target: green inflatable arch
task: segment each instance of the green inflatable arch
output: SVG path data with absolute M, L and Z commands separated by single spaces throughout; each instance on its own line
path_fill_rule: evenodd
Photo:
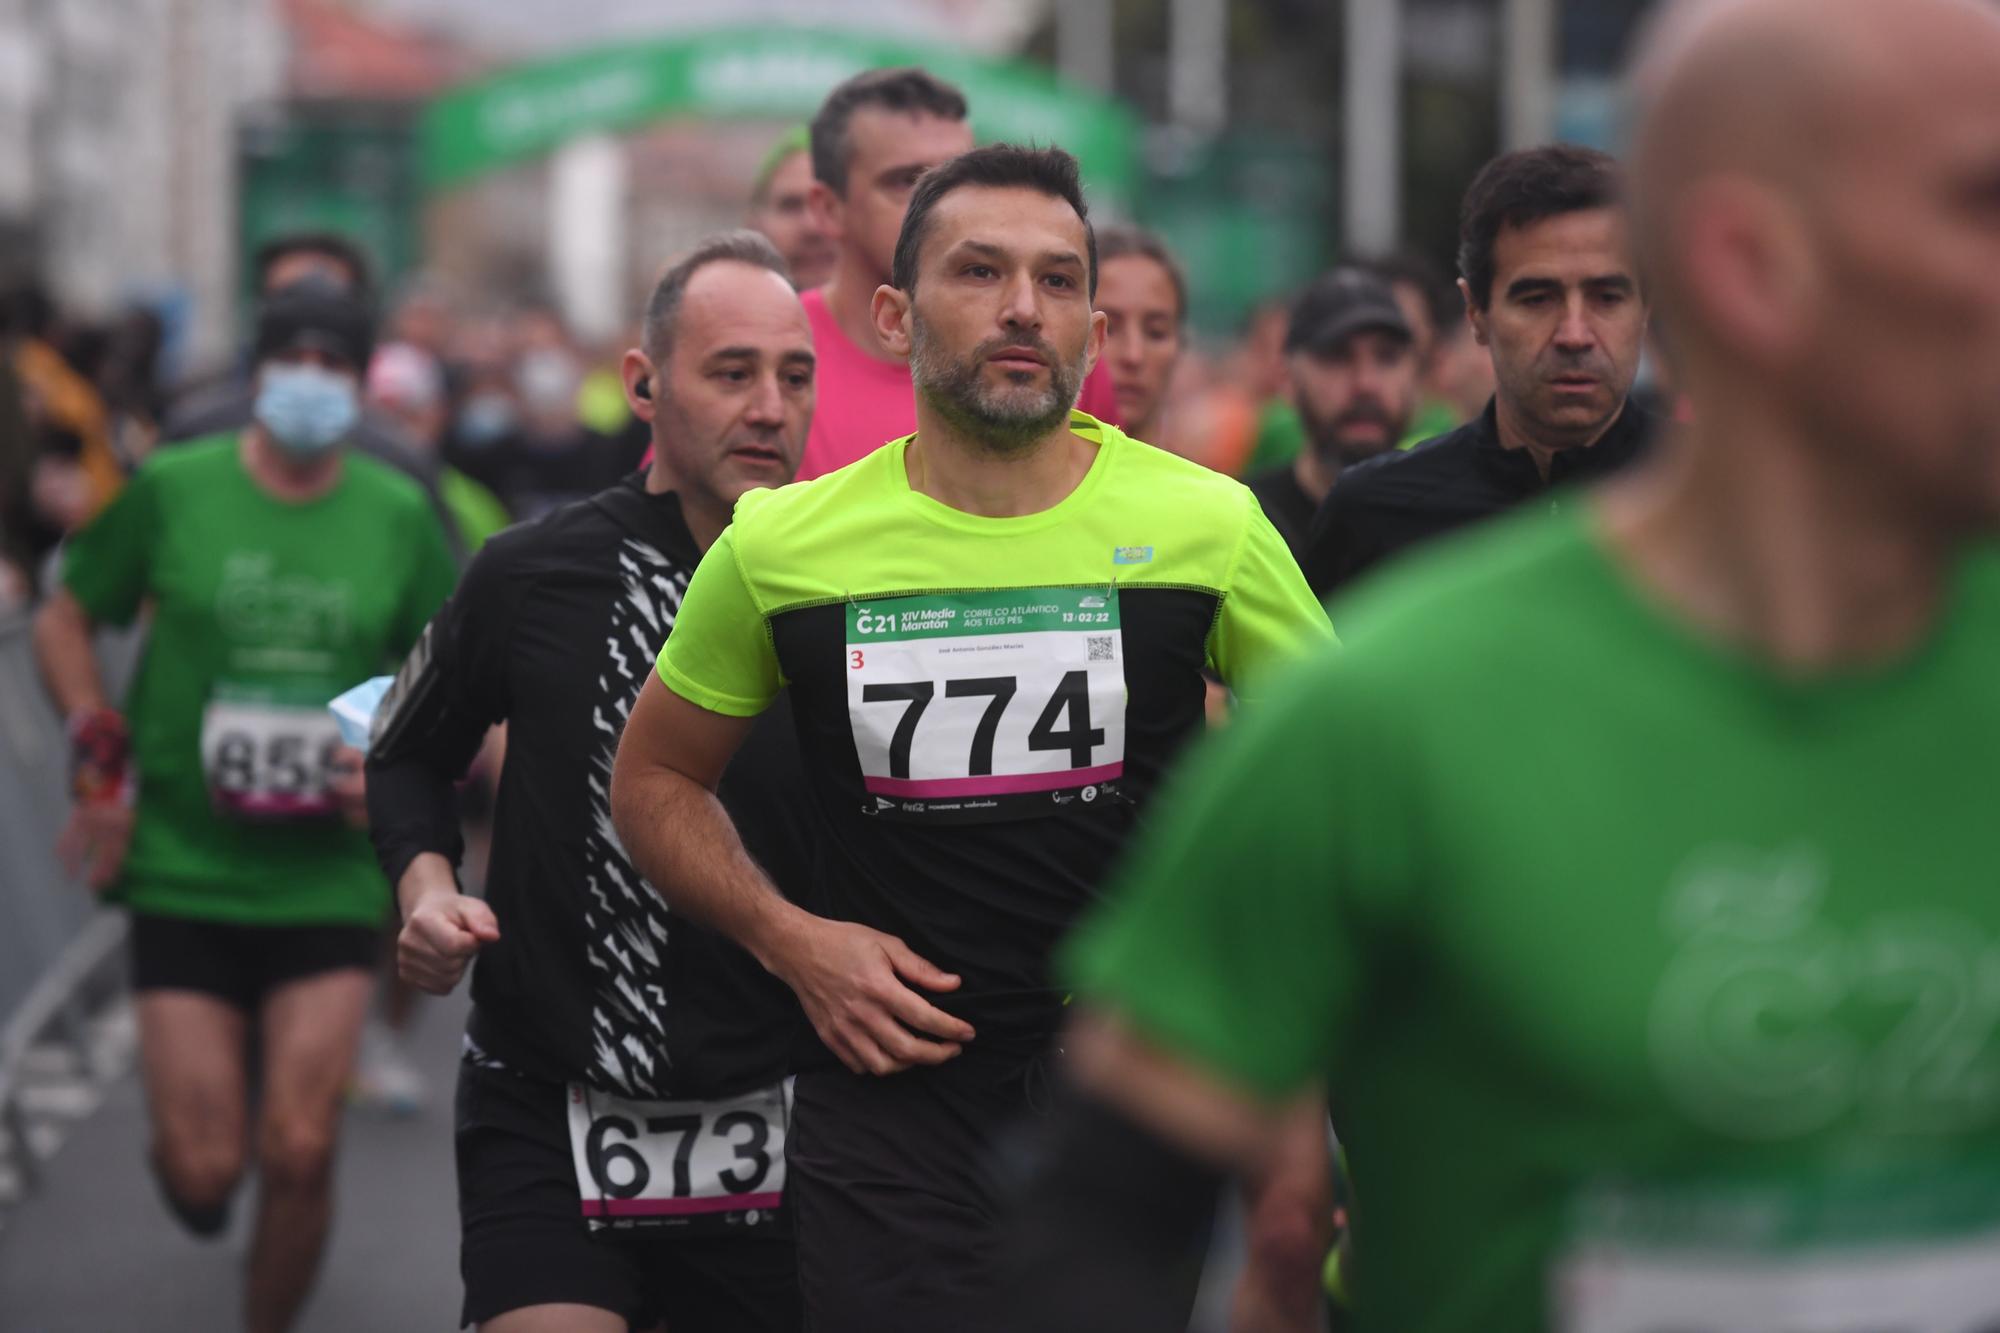
M 853 32 L 741 27 L 709 30 L 611 46 L 514 67 L 445 92 L 426 107 L 421 124 L 421 174 L 428 189 L 442 192 L 545 153 L 574 138 L 685 116 L 721 119 L 806 120 L 833 85 L 863 69 L 916 63 L 959 86 L 969 99 L 975 130 L 982 139 L 1060 144 L 1078 157 L 1093 198 L 1116 208 L 1130 203 L 1137 169 L 1138 122 L 1122 104 L 1066 84 L 1041 67 Z

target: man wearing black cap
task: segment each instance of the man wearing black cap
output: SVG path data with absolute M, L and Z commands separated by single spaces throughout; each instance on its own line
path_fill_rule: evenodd
M 1301 294 L 1292 312 L 1285 342 L 1288 369 L 1308 445 L 1293 462 L 1249 479 L 1248 485 L 1297 558 L 1315 512 L 1344 468 L 1393 448 L 1406 430 L 1417 403 L 1419 365 L 1412 332 L 1386 279 L 1359 268 L 1340 268 L 1320 276 Z
M 326 703 L 401 658 L 450 589 L 455 571 L 441 528 L 419 488 L 381 464 L 349 452 L 371 328 L 366 307 L 332 287 L 299 283 L 266 301 L 257 325 L 253 421 L 243 429 L 156 453 L 64 553 L 63 586 L 39 612 L 34 638 L 44 677 L 72 733 L 75 806 L 59 846 L 94 889 L 131 911 L 132 968 L 152 1135 L 151 1160 L 169 1207 L 196 1235 L 217 1234 L 254 1143 L 262 1197 L 246 1276 L 245 1325 L 254 1333 L 288 1329 L 309 1289 L 328 1228 L 332 1156 L 342 1098 L 369 996 L 389 894 L 360 823 L 359 755 L 343 747 Z M 121 716 L 104 688 L 90 638 L 96 624 L 128 624 L 144 606 L 151 617 L 147 648 Z M 254 1031 L 260 1059 L 245 1058 Z
M 1474 337 L 1492 356 L 1497 393 L 1482 415 L 1456 431 L 1350 471 L 1328 495 L 1313 521 L 1299 560 L 1314 591 L 1324 596 L 1398 552 L 1535 498 L 1557 508 L 1568 484 L 1605 477 L 1640 456 L 1652 433 L 1652 422 L 1628 397 L 1638 367 L 1648 313 L 1633 253 L 1616 162 L 1603 153 L 1567 145 L 1552 145 L 1504 154 L 1485 167 L 1467 192 L 1461 226 L 1459 284 Z

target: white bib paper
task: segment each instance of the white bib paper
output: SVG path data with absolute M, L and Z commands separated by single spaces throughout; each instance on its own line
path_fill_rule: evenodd
M 237 818 L 263 821 L 325 818 L 337 813 L 337 804 L 329 789 L 333 760 L 342 744 L 337 722 L 324 706 L 300 706 L 219 696 L 211 699 L 202 718 L 201 757 L 212 799 L 218 809 Z
M 708 1220 L 750 1225 L 771 1220 L 782 1203 L 785 1180 L 784 1154 L 791 1102 L 788 1081 L 731 1099 L 712 1101 L 637 1101 L 572 1084 L 567 1089 L 568 1124 L 583 1216 L 593 1226 L 676 1226 Z
M 1034 817 L 1112 796 L 1124 772 L 1126 685 L 1116 589 L 1011 588 L 995 592 L 895 597 L 848 604 L 844 650 L 850 723 L 871 812 L 885 818 L 953 822 Z

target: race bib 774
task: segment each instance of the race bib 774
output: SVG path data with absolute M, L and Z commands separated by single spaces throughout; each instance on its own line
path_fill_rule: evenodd
M 1124 773 L 1126 688 L 1116 587 L 1093 588 L 1032 588 L 859 600 L 846 605 L 845 668 L 850 723 L 871 814 L 890 819 L 944 823 L 1030 818 L 1111 796 Z

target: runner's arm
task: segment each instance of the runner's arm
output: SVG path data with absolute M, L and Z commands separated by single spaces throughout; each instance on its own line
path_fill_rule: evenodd
M 509 707 L 506 674 L 514 613 L 525 595 L 524 581 L 510 567 L 511 547 L 503 543 L 482 551 L 451 596 L 422 629 L 375 713 L 366 765 L 371 838 L 386 878 L 401 891 L 406 871 L 424 853 L 433 853 L 453 868 L 461 861 L 463 842 L 456 790 L 492 726 L 506 719 Z
M 498 922 L 484 902 L 463 894 L 456 876 L 464 845 L 455 784 L 462 780 L 492 726 L 507 715 L 506 667 L 513 612 L 523 597 L 522 583 L 500 568 L 506 547 L 481 552 L 460 587 L 422 630 L 377 711 L 366 765 L 369 832 L 384 872 L 394 887 L 404 926 L 398 937 L 398 970 L 406 981 L 432 993 L 448 993 L 480 947 L 499 938 Z
M 143 468 L 93 521 L 68 539 L 62 553 L 62 586 L 38 615 L 33 629 L 38 665 L 70 733 L 73 807 L 57 840 L 58 855 L 73 874 L 81 872 L 94 890 L 108 889 L 120 874 L 135 826 L 133 770 L 128 729 L 107 693 L 91 639 L 97 624 L 129 625 L 147 597 L 159 529 L 159 475 L 156 467 Z
M 34 648 L 41 675 L 59 714 L 68 719 L 109 706 L 92 642 L 93 622 L 85 608 L 67 588 L 58 588 L 34 617 L 33 633 Z
M 142 468 L 98 516 L 66 541 L 62 551 L 61 584 L 34 619 L 34 645 L 41 674 L 59 712 L 66 720 L 113 706 L 106 693 L 91 638 L 99 624 L 129 625 L 149 592 L 152 557 L 159 528 L 159 478 L 155 468 Z
M 622 844 L 637 870 L 679 912 L 723 932 L 772 968 L 780 937 L 804 912 L 787 901 L 747 853 L 734 823 L 714 793 L 722 773 L 755 719 L 712 712 L 683 699 L 651 673 L 629 715 L 613 769 L 610 810 Z
M 738 529 L 731 527 L 708 550 L 687 589 L 665 646 L 628 719 L 613 774 L 613 821 L 635 866 L 673 906 L 730 936 L 795 991 L 821 1039 L 852 1071 L 882 1073 L 950 1059 L 973 1034 L 972 1027 L 936 1008 L 913 987 L 950 991 L 960 982 L 915 954 L 899 939 L 857 924 L 817 918 L 787 901 L 745 850 L 733 823 L 715 795 L 716 784 L 754 719 L 785 685 L 768 627 L 738 556 Z
M 733 822 L 714 793 L 723 771 L 748 732 L 752 719 L 713 712 L 683 698 L 655 675 L 647 681 L 628 719 L 612 778 L 611 806 L 614 823 L 630 861 L 676 910 L 731 937 L 794 990 L 824 1043 L 853 1071 L 882 1074 L 950 1059 L 974 1029 L 932 1005 L 907 983 L 933 990 L 954 989 L 959 981 L 919 957 L 898 939 L 861 925 L 818 918 L 788 901 L 746 851 Z

